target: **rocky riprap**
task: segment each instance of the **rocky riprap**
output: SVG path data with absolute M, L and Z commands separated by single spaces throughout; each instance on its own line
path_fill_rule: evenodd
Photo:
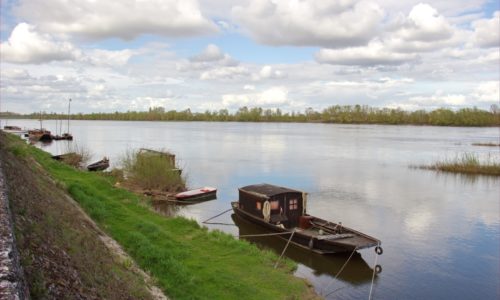
M 10 211 L 4 174 L 0 163 L 0 299 L 29 299 L 29 294 L 21 266 L 20 267 L 19 257 L 14 238 L 12 222 L 12 217 Z

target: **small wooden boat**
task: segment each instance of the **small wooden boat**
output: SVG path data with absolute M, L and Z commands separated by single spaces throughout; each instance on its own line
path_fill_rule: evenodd
M 105 157 L 103 159 L 99 161 L 94 163 L 87 166 L 87 169 L 90 171 L 101 171 L 107 169 L 109 166 L 109 159 Z
M 53 136 L 54 141 L 55 140 L 73 140 L 73 136 L 69 133 L 64 133 L 61 135 L 59 135 Z
M 70 153 L 66 153 L 58 155 L 51 156 L 52 159 L 60 161 L 61 160 L 78 156 L 78 154 L 74 152 L 68 152 Z
M 4 125 L 4 130 L 11 131 L 22 131 L 22 128 L 18 126 L 12 126 L 6 125 L 5 127 Z
M 184 200 L 197 201 L 210 200 L 216 198 L 216 195 L 217 189 L 212 187 L 204 187 L 196 189 L 187 191 L 176 194 L 175 197 L 178 200 Z
M 50 131 L 43 129 L 32 129 L 34 130 L 29 130 L 28 133 L 29 139 L 37 141 L 52 141 L 53 137 Z
M 6 125 L 5 127 L 4 125 L 3 131 L 8 133 L 17 134 L 22 134 L 27 135 L 28 130 L 23 130 L 21 127 L 17 126 L 12 126 Z
M 296 245 L 310 250 L 317 253 L 324 254 L 343 252 L 348 252 L 373 247 L 378 254 L 382 254 L 381 241 L 368 235 L 347 227 L 343 226 L 341 222 L 335 223 L 312 216 L 306 213 L 306 193 L 288 188 L 265 184 L 258 184 L 239 188 L 239 201 L 230 203 L 236 215 L 261 226 L 274 233 L 283 233 L 278 237 L 289 240 Z

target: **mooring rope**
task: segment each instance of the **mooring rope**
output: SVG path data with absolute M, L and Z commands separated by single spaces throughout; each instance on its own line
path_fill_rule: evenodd
M 371 285 L 370 287 L 369 298 L 367 299 L 371 300 L 373 287 L 374 283 L 374 281 L 376 270 L 378 260 L 378 256 L 379 256 L 376 252 L 375 256 L 375 260 L 374 267 L 373 271 Z M 380 244 L 376 245 L 379 246 L 380 246 Z
M 330 282 L 323 290 L 324 291 L 329 288 L 331 284 L 335 281 L 353 256 L 357 249 L 357 247 L 355 247 L 346 261 L 340 269 L 335 276 Z M 339 290 L 340 289 L 337 289 L 325 295 L 324 296 L 326 297 L 335 292 Z
M 270 236 L 281 235 L 290 234 L 290 232 L 282 232 L 278 233 L 273 233 L 261 234 L 257 234 L 241 235 L 236 236 L 238 237 L 253 237 Z
M 203 224 L 222 225 L 234 225 L 236 224 L 221 223 L 211 222 L 207 222 L 218 217 L 232 210 L 232 208 L 231 208 L 216 215 L 202 222 Z M 279 232 L 281 233 L 276 233 L 256 234 L 242 235 L 238 235 L 238 237 L 255 237 L 268 236 L 272 236 L 290 234 L 290 232 Z M 287 243 L 280 256 L 273 267 L 276 269 L 281 259 L 285 253 L 295 233 L 295 229 L 294 229 L 291 234 L 289 239 L 288 239 Z
M 213 222 L 205 222 L 204 224 L 214 225 L 218 225 L 233 226 L 237 226 L 237 225 L 233 223 L 229 223 Z
M 292 232 L 292 233 L 290 237 L 287 242 L 287 243 L 280 256 L 276 262 L 274 268 L 276 269 L 278 265 L 280 260 L 284 254 L 288 247 L 290 243 L 290 242 L 292 239 L 295 232 L 295 228 Z
M 225 211 L 210 218 L 202 222 L 204 224 L 210 224 L 207 222 L 218 217 L 232 210 L 232 209 L 232 208 Z

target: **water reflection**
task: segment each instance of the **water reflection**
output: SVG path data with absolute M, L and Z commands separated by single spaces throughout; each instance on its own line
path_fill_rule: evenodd
M 286 250 L 285 255 L 289 258 L 311 269 L 312 273 L 316 276 L 327 275 L 333 279 L 335 277 L 349 257 L 351 253 L 342 253 L 331 255 L 321 255 L 301 248 L 291 244 Z M 357 285 L 371 281 L 373 271 L 357 251 L 351 258 L 348 263 L 339 275 L 337 279 Z M 260 237 L 241 237 L 251 242 L 262 248 L 269 249 L 280 255 L 286 245 L 287 241 L 275 236 L 264 236 Z M 241 218 L 232 213 L 231 218 L 239 230 L 239 235 L 246 235 L 263 234 L 268 233 L 266 230 Z
M 182 208 L 182 206 L 166 202 L 167 201 L 158 201 L 152 200 L 151 203 L 155 211 L 167 217 L 173 217 L 177 215 L 180 211 Z
M 215 195 L 210 197 L 206 197 L 199 201 L 193 200 L 192 201 L 188 200 L 177 201 L 175 200 L 152 200 L 151 203 L 154 209 L 158 212 L 167 217 L 173 217 L 180 214 L 181 210 L 187 206 L 199 204 L 211 201 L 217 199 Z
M 264 182 L 290 187 L 309 192 L 308 213 L 343 224 L 381 239 L 385 252 L 378 259 L 385 269 L 374 285 L 376 299 L 499 299 L 500 209 L 500 179 L 486 176 L 467 176 L 408 168 L 409 165 L 425 165 L 466 152 L 498 158 L 498 148 L 471 146 L 475 142 L 498 140 L 498 128 L 460 128 L 456 127 L 308 124 L 271 124 L 237 123 L 73 121 L 71 129 L 77 144 L 93 150 L 96 160 L 105 156 L 110 157 L 113 168 L 127 149 L 147 148 L 172 150 L 181 161 L 189 186 L 214 186 L 218 188 L 218 200 L 180 207 L 161 204 L 156 208 L 167 215 L 176 214 L 202 222 L 230 208 L 230 202 L 237 199 L 238 187 Z M 364 260 L 373 266 L 375 254 L 371 249 L 358 251 L 362 255 L 355 260 L 362 266 L 343 270 L 340 284 L 332 284 L 331 289 L 347 286 L 333 295 L 339 299 L 355 299 L 366 298 L 370 289 L 369 270 Z M 331 282 L 343 259 L 336 257 L 317 257 L 310 253 L 300 255 L 290 252 L 289 256 L 299 262 L 297 276 L 308 278 L 318 292 Z M 44 149 L 54 154 L 65 153 L 66 143 L 55 142 Z M 239 229 L 234 226 L 206 225 L 213 229 L 218 229 L 236 235 Z M 16 120 L 16 126 L 39 127 L 36 120 Z M 232 223 L 229 213 L 217 218 L 214 222 Z

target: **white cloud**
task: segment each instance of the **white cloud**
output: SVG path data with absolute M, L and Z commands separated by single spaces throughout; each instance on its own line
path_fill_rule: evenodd
M 288 90 L 282 86 L 270 88 L 259 93 L 228 94 L 222 95 L 222 103 L 224 107 L 229 108 L 238 108 L 244 106 L 261 107 L 266 108 L 273 107 L 281 107 L 289 105 L 291 102 L 288 96 Z
M 472 98 L 473 96 L 478 101 L 483 102 L 500 103 L 500 85 L 498 81 L 487 81 L 489 82 L 484 82 L 478 85 L 477 87 L 472 94 Z
M 399 23 L 400 28 L 397 29 L 396 34 L 406 41 L 418 40 L 419 41 L 427 41 L 432 42 L 450 38 L 452 35 L 452 29 L 450 25 L 443 16 L 439 14 L 437 10 L 428 4 L 419 3 L 419 4 L 413 7 L 407 18 L 398 21 L 402 23 Z
M 247 74 L 249 72 L 243 67 L 239 66 L 239 62 L 235 60 L 229 55 L 223 52 L 220 48 L 213 44 L 209 44 L 202 52 L 190 58 L 176 63 L 176 69 L 181 72 L 198 72 L 203 71 L 199 77 L 200 79 L 205 80 L 223 78 L 227 79 L 236 76 Z
M 229 56 L 226 54 L 224 54 L 220 48 L 213 44 L 209 44 L 201 53 L 189 59 L 194 62 L 205 62 L 218 61 L 226 58 Z
M 231 66 L 227 67 L 226 66 L 222 67 L 217 67 L 210 70 L 204 72 L 200 75 L 200 79 L 204 80 L 227 79 L 234 79 L 239 77 L 246 76 L 245 77 L 249 75 L 249 73 L 248 69 L 242 66 Z
M 125 105 L 134 108 L 132 109 L 142 111 L 147 110 L 151 107 L 166 107 L 170 104 L 173 103 L 173 100 L 169 98 L 164 98 L 144 97 L 136 97 L 138 98 L 134 99 Z
M 15 68 L 9 69 L 2 68 L 0 71 L 0 77 L 4 79 L 15 79 L 19 80 L 28 79 L 30 76 L 27 70 L 23 69 L 19 69 Z
M 25 23 L 20 23 L 13 30 L 8 40 L 0 45 L 2 56 L 2 60 L 8 62 L 26 64 L 32 63 L 37 64 L 53 61 L 68 60 L 73 60 L 80 56 L 80 51 L 78 50 L 70 43 L 62 41 L 57 41 L 51 36 L 47 34 L 42 34 L 37 32 L 35 26 Z
M 266 65 L 261 68 L 259 72 L 252 75 L 252 79 L 258 81 L 256 80 L 269 79 L 278 79 L 286 77 L 286 76 L 283 71 L 279 70 L 275 70 L 272 66 L 268 65 Z
M 472 23 L 474 30 L 474 34 L 475 42 L 481 47 L 498 47 L 500 43 L 500 11 L 496 11 L 491 19 L 484 19 L 478 20 Z
M 366 46 L 352 47 L 340 49 L 321 49 L 316 53 L 315 57 L 318 62 L 341 65 L 357 65 L 364 66 L 387 65 L 400 65 L 409 62 L 415 62 L 420 58 L 419 53 L 431 51 L 455 44 L 459 42 L 454 36 L 457 35 L 458 30 L 450 25 L 444 17 L 438 13 L 436 9 L 427 4 L 420 3 L 413 7 L 407 17 L 401 14 L 397 16 L 386 25 L 386 31 L 378 36 L 373 38 Z
M 233 15 L 235 20 L 244 26 L 251 36 L 260 43 L 271 45 L 323 46 L 332 48 L 361 45 L 367 43 L 373 35 L 377 33 L 379 23 L 384 15 L 382 9 L 373 2 L 363 1 L 311 1 L 289 0 L 253 0 L 245 7 L 239 6 L 233 7 Z
M 40 0 L 21 0 L 15 11 L 18 16 L 38 26 L 45 31 L 69 34 L 78 34 L 86 37 L 98 39 L 116 37 L 124 39 L 131 39 L 143 34 L 154 34 L 168 36 L 194 36 L 218 31 L 217 26 L 203 15 L 196 0 L 186 0 L 182 1 L 166 0 L 114 0 L 104 1 L 84 0 L 54 0 L 50 1 Z
M 412 104 L 423 107 L 430 107 L 455 106 L 462 106 L 467 104 L 466 100 L 466 96 L 462 94 L 448 94 L 441 90 L 437 90 L 433 95 L 427 96 L 420 96 L 410 97 L 409 100 L 410 104 Z
M 340 65 L 358 65 L 363 66 L 386 65 L 398 65 L 418 59 L 417 54 L 405 53 L 400 53 L 392 51 L 379 41 L 373 41 L 366 46 L 341 49 L 320 49 L 320 51 L 316 53 L 315 57 L 318 62 Z
M 431 6 L 427 4 L 419 4 L 414 6 L 407 17 L 399 16 L 393 23 L 389 25 L 389 30 L 383 40 L 392 51 L 405 52 L 424 52 L 442 48 L 456 41 L 452 39 L 458 30 L 450 25 L 448 21 Z
M 96 66 L 108 67 L 112 67 L 121 66 L 125 65 L 133 55 L 133 51 L 126 49 L 113 51 L 109 50 L 98 49 L 94 49 L 85 53 L 86 57 L 85 60 Z

